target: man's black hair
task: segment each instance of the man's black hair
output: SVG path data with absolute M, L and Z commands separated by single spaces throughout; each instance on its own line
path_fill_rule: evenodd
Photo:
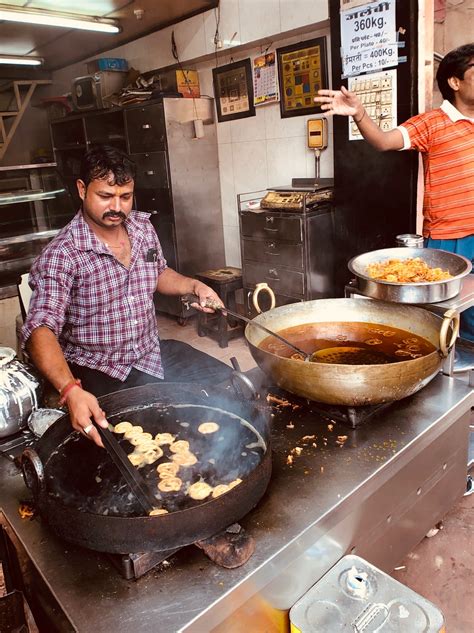
M 464 74 L 468 68 L 470 63 L 474 56 L 474 43 L 470 43 L 457 48 L 451 51 L 445 55 L 440 63 L 436 76 L 438 86 L 443 98 L 453 103 L 454 101 L 454 90 L 449 86 L 448 79 L 455 76 L 459 79 L 464 79 Z
M 102 180 L 112 173 L 114 184 L 121 185 L 128 183 L 135 178 L 136 170 L 135 164 L 125 152 L 110 146 L 104 145 L 94 145 L 84 155 L 81 163 L 80 178 L 87 186 L 93 180 Z

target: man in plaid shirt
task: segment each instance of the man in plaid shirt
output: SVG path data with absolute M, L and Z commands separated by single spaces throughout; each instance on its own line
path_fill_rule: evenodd
M 180 274 L 168 267 L 157 236 L 147 213 L 132 211 L 135 170 L 135 165 L 123 152 L 107 146 L 99 146 L 86 153 L 77 185 L 83 208 L 44 250 L 30 270 L 30 282 L 33 292 L 27 318 L 22 331 L 23 342 L 37 368 L 60 393 L 62 403 L 67 402 L 73 427 L 101 445 L 100 435 L 91 423 L 91 418 L 105 428 L 108 422 L 95 397 L 117 390 L 163 379 L 164 374 L 153 299 L 154 291 L 169 295 L 196 294 L 199 298 L 198 309 L 213 312 L 203 305 L 209 299 L 223 305 L 215 292 L 203 283 Z

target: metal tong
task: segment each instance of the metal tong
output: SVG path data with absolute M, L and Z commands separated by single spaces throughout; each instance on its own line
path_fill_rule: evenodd
M 103 443 L 113 462 L 117 466 L 128 485 L 146 513 L 149 514 L 158 504 L 157 500 L 152 493 L 142 476 L 129 460 L 125 452 L 115 436 L 109 429 L 103 428 L 97 424 L 94 424 L 100 435 Z

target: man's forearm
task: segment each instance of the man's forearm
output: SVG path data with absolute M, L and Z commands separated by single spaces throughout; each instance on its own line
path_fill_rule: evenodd
M 362 135 L 367 142 L 379 151 L 397 150 L 403 148 L 403 138 L 400 131 L 396 129 L 391 130 L 387 132 L 382 131 L 378 125 L 372 120 L 363 106 L 361 106 L 361 109 L 352 117 L 359 129 Z
M 156 290 L 165 295 L 183 295 L 195 292 L 195 287 L 197 280 L 184 276 L 170 268 L 167 268 L 159 277 Z
M 27 342 L 26 347 L 35 365 L 47 380 L 59 391 L 69 382 L 74 378 L 72 374 L 55 335 L 48 327 L 39 327 L 34 330 Z

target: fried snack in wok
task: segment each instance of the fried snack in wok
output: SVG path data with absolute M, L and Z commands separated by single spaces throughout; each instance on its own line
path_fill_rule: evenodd
M 145 464 L 144 459 L 142 454 L 134 452 L 133 452 L 127 456 L 132 465 L 137 467 L 139 468 Z
M 163 508 L 155 508 L 149 512 L 149 516 L 156 516 L 161 515 L 168 514 L 168 510 L 167 510 Z
M 230 488 L 228 484 L 219 484 L 213 488 L 212 495 L 213 498 L 216 498 L 227 492 Z
M 170 433 L 165 432 L 156 434 L 154 439 L 159 446 L 173 443 L 175 439 L 175 436 Z
M 130 443 L 133 445 L 137 446 L 144 443 L 149 440 L 152 440 L 152 435 L 149 433 L 139 433 L 137 432 L 136 434 L 129 438 Z
M 132 429 L 133 425 L 129 422 L 128 421 L 124 421 L 119 423 L 114 427 L 113 431 L 118 434 L 122 434 Z
M 418 257 L 401 260 L 399 259 L 392 259 L 383 262 L 373 263 L 367 266 L 367 273 L 371 278 L 382 281 L 402 283 L 436 282 L 452 278 L 450 273 L 439 268 L 431 268 L 422 258 Z
M 201 481 L 193 484 L 189 487 L 188 494 L 190 497 L 196 500 L 202 500 L 206 498 L 211 494 L 213 489 L 210 485 L 203 481 Z
M 182 485 L 182 480 L 177 477 L 168 477 L 164 479 L 161 479 L 158 485 L 158 489 L 163 492 L 176 492 L 180 490 Z
M 178 453 L 189 452 L 189 442 L 185 440 L 179 440 L 170 444 L 170 451 L 174 453 Z
M 191 466 L 198 462 L 197 457 L 193 453 L 189 452 L 181 452 L 174 454 L 171 458 L 173 462 L 183 467 Z
M 238 478 L 228 484 L 229 489 L 231 489 L 235 487 L 241 483 L 242 483 L 242 479 Z
M 158 474 L 161 479 L 164 479 L 170 477 L 175 477 L 180 469 L 180 464 L 173 462 L 165 462 L 158 465 L 156 469 Z
M 208 421 L 209 422 L 204 422 L 199 425 L 198 430 L 200 433 L 205 434 L 210 434 L 215 432 L 219 430 L 219 426 L 216 422 Z
M 137 435 L 139 435 L 143 433 L 143 428 L 140 426 L 132 426 L 132 428 L 128 429 L 124 434 L 125 439 L 129 439 Z

